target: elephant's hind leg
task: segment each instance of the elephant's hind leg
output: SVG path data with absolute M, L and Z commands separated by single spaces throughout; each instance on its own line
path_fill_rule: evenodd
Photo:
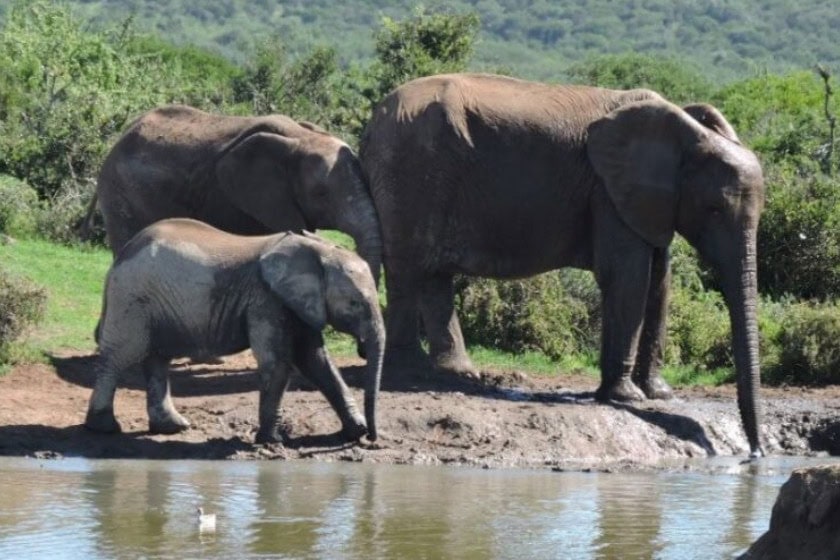
M 420 307 L 428 341 L 433 365 L 437 370 L 473 379 L 478 379 L 478 372 L 468 356 L 463 336 L 454 303 L 453 277 L 449 275 L 439 275 L 430 279 L 424 284 L 420 301 Z
M 114 414 L 114 398 L 120 371 L 130 369 L 130 367 L 119 367 L 107 355 L 100 354 L 96 362 L 96 380 L 84 424 L 86 428 L 103 433 L 121 433 L 121 427 Z
M 391 372 L 428 366 L 428 357 L 422 349 L 420 342 L 418 301 L 419 291 L 419 281 L 414 273 L 400 270 L 395 270 L 393 266 L 386 265 L 387 308 L 385 318 L 387 332 L 385 362 L 384 367 L 387 372 Z
M 175 408 L 171 398 L 168 366 L 169 360 L 164 359 L 157 356 L 150 356 L 144 361 L 143 368 L 147 383 L 147 409 L 149 420 L 149 430 L 151 433 L 172 434 L 188 429 L 190 424 Z

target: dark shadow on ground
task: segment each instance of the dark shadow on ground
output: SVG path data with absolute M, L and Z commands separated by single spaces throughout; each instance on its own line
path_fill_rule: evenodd
M 237 370 L 218 365 L 189 366 L 182 362 L 175 362 L 170 368 L 171 389 L 173 397 L 207 396 L 249 392 L 258 390 L 258 378 L 256 370 L 251 369 Z M 95 367 L 97 356 L 93 355 L 64 357 L 48 356 L 60 379 L 92 390 L 95 380 Z M 118 389 L 123 388 L 138 390 L 145 390 L 146 384 L 141 368 L 135 368 L 122 376 L 118 384 Z M 299 376 L 294 376 L 290 385 L 290 390 L 313 390 L 314 386 Z
M 93 433 L 82 426 L 73 426 L 62 428 L 40 425 L 15 425 L 0 427 L 0 456 L 32 456 L 42 458 L 67 457 L 107 458 L 172 459 L 224 459 L 233 457 L 238 451 L 252 451 L 254 446 L 236 437 L 227 439 L 215 438 L 203 442 L 157 441 L 148 438 L 146 433 L 100 434 Z
M 649 424 L 659 427 L 669 435 L 684 441 L 692 442 L 704 449 L 708 456 L 718 455 L 707 436 L 703 427 L 695 420 L 686 416 L 660 411 L 636 408 L 631 404 L 626 403 L 610 402 L 609 404 L 617 409 L 624 410 L 636 416 Z
M 210 460 L 231 459 L 242 453 L 249 455 L 257 453 L 262 446 L 253 444 L 238 437 L 222 438 L 212 438 L 202 442 L 158 441 L 150 438 L 148 432 L 109 434 L 94 433 L 80 425 L 62 428 L 40 425 L 14 425 L 0 427 L 0 456 L 22 456 L 49 459 L 63 457 L 81 457 L 93 459 L 187 459 Z M 326 453 L 355 446 L 342 438 L 340 432 L 330 434 L 290 437 L 284 441 L 284 447 L 300 451 L 300 455 Z M 269 446 L 267 455 L 273 455 Z

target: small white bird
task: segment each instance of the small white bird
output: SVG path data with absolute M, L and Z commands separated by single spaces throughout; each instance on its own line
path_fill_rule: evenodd
M 197 516 L 198 526 L 199 532 L 215 532 L 216 528 L 216 515 L 212 513 L 205 514 L 202 507 L 197 507 Z

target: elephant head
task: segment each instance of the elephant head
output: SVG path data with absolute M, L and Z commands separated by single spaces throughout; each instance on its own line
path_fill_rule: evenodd
M 631 103 L 616 109 L 588 127 L 587 154 L 622 220 L 639 235 L 655 247 L 667 247 L 675 231 L 680 233 L 719 274 L 730 315 L 737 380 L 739 410 L 752 454 L 756 457 L 762 453 L 758 429 L 760 412 L 757 397 L 760 379 L 758 350 L 756 262 L 756 232 L 764 201 L 764 183 L 761 167 L 755 155 L 741 144 L 733 129 L 716 109 L 707 105 L 693 105 L 684 109 L 660 99 Z
M 260 269 L 262 277 L 279 299 L 305 323 L 319 331 L 329 324 L 339 331 L 355 336 L 363 346 L 367 359 L 367 369 L 365 387 L 365 416 L 369 439 L 375 440 L 377 436 L 375 405 L 379 389 L 385 345 L 385 328 L 379 305 L 377 290 L 368 266 L 353 253 L 312 238 L 295 238 L 302 243 L 292 243 L 289 237 L 284 237 L 267 249 L 260 258 Z
M 271 121 L 259 123 L 245 131 L 224 147 L 216 165 L 219 188 L 233 205 L 259 221 L 271 232 L 298 229 L 337 229 L 350 235 L 355 241 L 357 250 L 378 280 L 381 262 L 382 244 L 377 215 L 357 157 L 346 144 L 314 125 L 304 122 L 299 123 L 285 117 L 274 116 Z

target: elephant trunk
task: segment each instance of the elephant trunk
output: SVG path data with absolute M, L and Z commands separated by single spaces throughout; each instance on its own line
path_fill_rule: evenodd
M 752 457 L 761 457 L 764 453 L 761 446 L 759 430 L 760 416 L 760 405 L 758 401 L 760 378 L 758 325 L 756 316 L 757 304 L 756 247 L 755 231 L 748 231 L 743 246 L 745 250 L 741 257 L 741 264 L 723 276 L 723 286 L 731 321 L 733 349 L 737 381 L 737 395 L 740 414 Z
M 349 190 L 350 194 L 347 199 L 347 211 L 336 216 L 336 228 L 351 236 L 355 241 L 357 253 L 367 262 L 377 287 L 379 283 L 383 247 L 379 220 L 371 197 L 366 184 L 362 178 L 361 170 L 357 164 L 353 167 L 355 171 L 349 179 Z
M 365 353 L 367 357 L 367 368 L 364 393 L 364 409 L 369 441 L 375 441 L 378 436 L 376 422 L 376 402 L 378 397 L 383 363 L 385 344 L 385 331 L 383 325 L 379 324 L 371 327 L 365 342 Z

